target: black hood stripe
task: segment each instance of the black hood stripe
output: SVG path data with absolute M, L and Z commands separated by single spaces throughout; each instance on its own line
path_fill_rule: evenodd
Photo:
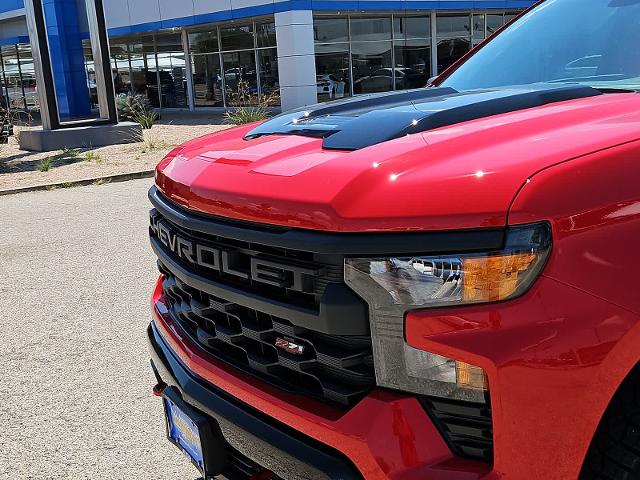
M 323 138 L 323 149 L 356 150 L 412 134 L 427 131 L 468 121 L 545 105 L 558 102 L 601 95 L 599 91 L 588 86 L 574 85 L 541 85 L 469 92 L 458 92 L 451 88 L 432 88 L 361 96 L 313 106 L 282 114 L 262 124 L 249 132 L 244 139 L 250 139 L 265 135 L 284 134 L 302 135 Z

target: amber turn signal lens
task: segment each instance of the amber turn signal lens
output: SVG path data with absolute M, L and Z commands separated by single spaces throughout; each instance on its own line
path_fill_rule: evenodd
M 488 390 L 488 382 L 486 374 L 483 369 L 463 362 L 457 361 L 455 362 L 456 374 L 456 383 L 460 389 L 461 388 L 479 390 Z
M 522 282 L 539 256 L 533 253 L 516 253 L 516 254 L 469 258 L 463 260 L 464 279 L 462 283 L 462 300 L 466 302 L 490 302 L 503 300 L 512 297 Z

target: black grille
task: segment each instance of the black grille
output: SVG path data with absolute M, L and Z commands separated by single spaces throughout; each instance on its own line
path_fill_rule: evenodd
M 302 394 L 347 408 L 362 398 L 376 385 L 366 304 L 345 285 L 343 280 L 344 258 L 333 254 L 320 254 L 263 244 L 215 235 L 176 225 L 154 209 L 151 213 L 151 240 L 163 278 L 163 289 L 172 318 L 204 349 L 217 358 L 289 392 Z M 206 247 L 208 256 L 196 257 L 196 249 Z M 252 233 L 247 225 L 248 235 Z
M 158 236 L 155 230 L 160 223 L 164 227 L 166 235 L 178 235 L 180 239 L 208 248 L 202 256 L 208 266 L 217 263 L 222 264 L 223 260 L 212 257 L 212 251 L 223 252 L 227 255 L 227 266 L 218 265 L 218 269 L 205 267 L 173 252 L 174 258 L 178 263 L 192 272 L 243 290 L 267 296 L 272 299 L 295 305 L 317 310 L 320 299 L 328 284 L 342 282 L 344 269 L 342 259 L 335 256 L 327 256 L 324 262 L 319 261 L 312 253 L 257 244 L 252 242 L 226 238 L 220 236 L 204 235 L 192 230 L 181 228 L 152 210 L 151 217 L 151 236 Z M 259 258 L 261 262 L 261 274 L 267 274 L 266 282 L 250 276 L 252 259 Z M 297 270 L 305 273 L 297 286 L 293 276 Z M 190 256 L 195 257 L 193 251 Z
M 445 399 L 423 397 L 421 400 L 425 408 L 455 454 L 460 456 L 492 463 L 493 459 L 493 434 L 491 408 L 489 404 L 484 404 Z
M 163 276 L 163 290 L 169 302 L 171 314 L 199 344 L 216 356 L 250 373 L 258 374 L 272 383 L 288 391 L 303 393 L 345 406 L 351 406 L 374 386 L 373 364 L 370 338 L 366 336 L 338 336 L 324 334 L 293 325 L 286 320 L 216 298 L 190 287 L 175 277 L 160 264 L 160 269 Z M 303 348 L 301 354 L 290 353 L 275 346 L 279 338 Z

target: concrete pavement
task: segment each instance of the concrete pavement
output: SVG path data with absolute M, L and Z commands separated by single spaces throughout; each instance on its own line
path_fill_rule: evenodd
M 154 376 L 150 372 L 145 341 L 145 328 L 149 321 L 148 298 L 156 273 L 155 261 L 147 241 L 148 208 L 146 193 L 153 180 L 143 179 L 123 183 L 20 194 L 0 197 L 0 425 L 0 479 L 193 479 L 199 475 L 186 458 L 165 440 L 161 402 L 150 394 Z

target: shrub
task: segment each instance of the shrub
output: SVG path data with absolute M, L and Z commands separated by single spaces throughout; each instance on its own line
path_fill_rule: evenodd
M 78 149 L 74 149 L 66 147 L 61 151 L 60 157 L 65 159 L 76 158 L 80 155 L 80 151 Z
M 140 124 L 143 129 L 151 129 L 154 124 L 158 121 L 159 115 L 154 111 L 147 112 L 143 112 L 138 114 L 133 119 Z
M 91 162 L 95 161 L 97 163 L 101 163 L 102 159 L 102 157 L 97 153 L 93 151 L 90 151 L 85 154 L 85 157 L 84 157 L 86 161 Z
M 143 135 L 143 139 L 144 145 L 142 152 L 143 153 L 151 152 L 159 150 L 167 149 L 170 147 L 164 139 L 158 139 L 149 132 L 149 133 Z
M 251 92 L 248 82 L 240 80 L 237 85 L 235 90 L 231 89 L 227 90 L 227 96 L 228 102 L 232 107 L 225 112 L 225 122 L 237 125 L 256 122 L 267 119 L 270 115 L 269 108 L 278 103 L 279 97 L 279 91 L 274 91 L 268 94 L 255 94 Z
M 9 108 L 4 108 L 0 104 L 0 144 L 5 144 L 8 142 L 8 138 L 13 134 L 13 129 L 11 116 Z
M 38 170 L 42 172 L 46 172 L 50 170 L 50 168 L 54 165 L 55 161 L 55 157 L 51 156 L 41 159 L 38 166 Z
M 120 120 L 125 120 L 138 122 L 138 117 L 154 113 L 157 120 L 157 114 L 155 114 L 154 109 L 149 100 L 146 96 L 140 95 L 119 94 L 116 98 L 116 104 Z
M 248 107 L 236 108 L 226 111 L 224 115 L 226 123 L 237 125 L 247 124 L 267 119 L 269 116 L 269 112 L 265 109 L 259 106 L 252 106 Z

